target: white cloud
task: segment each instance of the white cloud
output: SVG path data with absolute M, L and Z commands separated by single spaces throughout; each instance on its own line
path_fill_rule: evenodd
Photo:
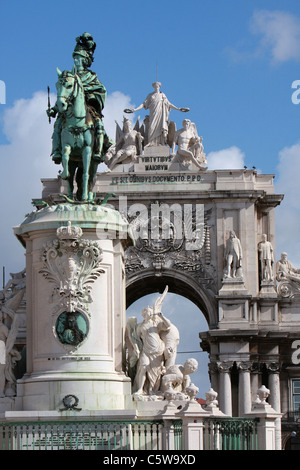
M 250 20 L 249 29 L 252 36 L 242 38 L 236 47 L 227 47 L 226 51 L 232 61 L 239 61 L 255 59 L 262 57 L 269 56 L 272 64 L 275 65 L 291 60 L 300 61 L 300 18 L 288 12 L 276 10 L 256 10 Z M 258 44 L 253 45 L 253 36 L 259 37 Z
M 115 139 L 115 135 L 116 125 L 115 120 L 122 127 L 123 118 L 124 116 L 128 117 L 133 120 L 134 114 L 127 115 L 123 112 L 125 108 L 130 108 L 134 107 L 131 102 L 130 96 L 126 95 L 118 91 L 116 91 L 107 96 L 107 97 L 103 114 L 104 114 L 104 123 L 105 129 L 110 138 Z
M 25 264 L 24 250 L 13 234 L 12 227 L 22 222 L 24 215 L 32 210 L 31 199 L 41 195 L 41 188 L 40 177 L 56 176 L 57 171 L 50 159 L 52 126 L 49 125 L 45 110 L 47 106 L 47 95 L 42 92 L 38 92 L 30 99 L 21 99 L 15 102 L 11 108 L 6 108 L 3 117 L 3 132 L 10 144 L 0 145 L 1 183 L 1 210 L 2 232 L 1 255 L 1 264 L 6 267 L 8 272 L 22 270 Z
M 290 13 L 282 11 L 273 11 L 259 10 L 254 13 L 250 25 L 251 32 L 254 34 L 261 35 L 261 39 L 259 48 L 257 52 L 269 51 L 273 62 L 275 63 L 284 62 L 290 60 L 300 60 L 300 19 L 294 15 Z
M 284 198 L 281 204 L 276 210 L 276 235 L 277 257 L 278 259 L 281 252 L 286 251 L 290 260 L 296 267 L 300 267 L 300 210 L 299 206 L 300 192 L 299 180 L 300 168 L 300 142 L 292 146 L 284 148 L 279 154 L 278 177 L 275 183 L 275 189 L 277 194 L 284 194 Z
M 233 146 L 226 149 L 211 152 L 207 155 L 208 167 L 209 170 L 224 169 L 239 169 L 244 167 L 244 159 L 245 155 L 237 146 Z

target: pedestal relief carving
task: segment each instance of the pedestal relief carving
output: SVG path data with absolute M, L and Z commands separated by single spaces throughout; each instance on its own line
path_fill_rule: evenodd
M 68 225 L 58 228 L 56 233 L 58 238 L 46 244 L 42 256 L 44 267 L 39 271 L 49 282 L 54 284 L 51 297 L 49 300 L 53 305 L 53 314 L 56 318 L 55 324 L 53 328 L 54 333 L 61 343 L 68 347 L 77 347 L 84 339 L 87 336 L 89 327 L 89 305 L 92 301 L 91 289 L 90 285 L 105 271 L 99 266 L 102 259 L 102 251 L 96 241 L 81 239 L 82 235 L 82 231 L 80 227 L 72 226 L 69 221 Z
M 48 281 L 54 284 L 51 302 L 58 305 L 69 313 L 74 312 L 79 308 L 88 311 L 88 304 L 92 302 L 90 288 L 90 284 L 96 280 L 104 270 L 99 266 L 102 259 L 102 251 L 96 242 L 83 239 L 81 241 L 82 232 L 81 228 L 73 226 L 69 221 L 68 226 L 57 228 L 57 235 L 58 238 L 46 244 L 42 257 L 44 265 L 40 272 Z

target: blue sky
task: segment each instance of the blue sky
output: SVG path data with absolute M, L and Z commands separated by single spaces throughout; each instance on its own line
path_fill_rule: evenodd
M 19 98 L 30 99 L 35 91 L 46 90 L 47 84 L 54 90 L 57 68 L 71 68 L 74 39 L 80 32 L 87 31 L 92 33 L 97 43 L 94 66 L 110 94 L 118 90 L 127 95 L 137 104 L 142 102 L 156 76 L 156 67 L 163 89 L 173 103 L 191 107 L 190 118 L 196 122 L 203 135 L 206 151 L 215 151 L 235 145 L 246 154 L 246 165 L 259 167 L 263 172 L 274 172 L 278 153 L 283 147 L 293 144 L 298 137 L 298 119 L 299 109 L 291 103 L 291 83 L 298 78 L 299 60 L 286 52 L 285 57 L 273 57 L 277 38 L 267 37 L 268 24 L 276 28 L 276 20 L 268 18 L 267 13 L 278 12 L 277 24 L 284 23 L 284 14 L 300 21 L 300 5 L 295 1 L 188 0 L 184 2 L 176 0 L 163 0 L 146 3 L 135 1 L 90 1 L 84 10 L 81 1 L 43 2 L 29 0 L 6 2 L 1 6 L 2 28 L 2 57 L 1 78 L 6 84 L 6 106 L 10 106 Z M 265 29 L 259 24 L 264 21 Z
M 49 145 L 52 129 L 44 112 L 47 105 L 46 91 L 48 84 L 55 93 L 56 67 L 69 70 L 73 64 L 72 55 L 76 36 L 85 31 L 92 33 L 97 44 L 93 68 L 107 88 L 109 98 L 105 108 L 105 125 L 114 139 L 114 119 L 122 119 L 123 104 L 139 105 L 152 90 L 151 83 L 158 77 L 170 101 L 178 106 L 190 107 L 189 118 L 197 124 L 198 133 L 202 136 L 210 167 L 254 166 L 264 173 L 274 173 L 279 193 L 285 190 L 286 180 L 295 175 L 294 167 L 291 175 L 285 174 L 297 158 L 300 133 L 300 106 L 292 103 L 292 83 L 300 78 L 300 4 L 294 0 L 261 1 L 249 0 L 185 0 L 155 0 L 148 4 L 132 0 L 90 1 L 86 7 L 79 0 L 43 2 L 31 0 L 25 1 L 2 2 L 1 9 L 2 26 L 0 79 L 6 84 L 6 104 L 0 104 L 0 163 L 5 182 L 1 189 L 4 194 L 9 190 L 11 201 L 9 209 L 4 205 L 2 217 L 14 226 L 31 207 L 24 202 L 40 195 L 40 178 L 57 175 L 57 167 L 49 160 Z M 23 188 L 27 174 L 31 182 L 31 195 L 18 194 L 17 186 Z M 173 111 L 172 117 L 180 126 L 181 116 Z M 15 270 L 16 259 L 3 263 Z M 18 181 L 17 171 L 21 181 L 12 189 L 11 181 Z M 283 158 L 279 152 L 294 149 Z M 293 254 L 294 260 L 300 264 L 300 255 Z M 290 180 L 287 186 L 291 192 Z
M 0 107 L 0 165 L 2 178 L 1 189 L 1 265 L 5 265 L 7 273 L 22 270 L 25 262 L 23 249 L 12 234 L 12 227 L 20 223 L 26 213 L 32 211 L 31 198 L 40 197 L 41 187 L 40 178 L 56 176 L 58 167 L 53 165 L 49 156 L 52 130 L 45 113 L 47 105 L 47 85 L 55 93 L 56 68 L 69 69 L 73 66 L 72 55 L 76 37 L 86 31 L 92 34 L 97 44 L 93 69 L 107 88 L 108 97 L 104 112 L 105 127 L 114 139 L 114 119 L 121 121 L 124 107 L 139 105 L 152 90 L 151 83 L 158 77 L 162 84 L 162 90 L 173 104 L 190 108 L 189 118 L 196 123 L 199 135 L 202 135 L 210 169 L 219 168 L 256 167 L 261 172 L 275 174 L 275 191 L 286 194 L 284 201 L 277 211 L 277 258 L 282 250 L 288 251 L 289 259 L 300 268 L 300 211 L 298 204 L 300 194 L 298 181 L 300 170 L 300 106 L 292 103 L 292 83 L 300 78 L 300 3 L 294 0 L 154 0 L 150 2 L 114 0 L 91 0 L 85 4 L 79 0 L 25 1 L 16 0 L 1 3 L 1 56 L 0 79 L 6 84 L 6 101 Z M 172 119 L 180 125 L 182 117 L 172 110 Z

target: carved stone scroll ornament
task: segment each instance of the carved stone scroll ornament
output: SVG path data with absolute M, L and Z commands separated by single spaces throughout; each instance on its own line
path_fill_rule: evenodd
M 81 239 L 82 231 L 80 227 L 74 226 L 68 221 L 68 225 L 58 228 L 56 233 L 58 238 L 46 244 L 42 255 L 43 267 L 39 272 L 50 282 L 54 285 L 51 301 L 69 313 L 76 312 L 77 308 L 88 312 L 88 306 L 92 301 L 90 286 L 104 271 L 100 266 L 103 257 L 101 249 L 96 241 Z

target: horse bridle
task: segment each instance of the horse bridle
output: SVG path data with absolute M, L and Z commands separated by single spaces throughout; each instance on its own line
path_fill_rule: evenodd
M 77 75 L 70 74 L 69 76 L 70 76 L 74 78 L 74 82 L 73 87 L 71 94 L 67 97 L 61 95 L 57 95 L 57 98 L 63 98 L 68 104 L 73 102 L 72 101 L 75 99 L 74 95 L 74 91 L 75 85 L 76 83 L 79 88 L 79 84 Z M 69 75 L 63 77 L 58 80 L 63 86 L 68 82 L 67 78 L 65 78 Z
M 76 83 L 79 88 L 80 86 L 77 75 L 70 74 L 69 76 L 73 77 L 74 79 L 74 85 L 71 93 L 68 98 L 61 95 L 57 95 L 57 98 L 63 98 L 66 102 L 68 105 L 73 102 L 75 98 L 74 94 L 74 90 Z M 90 125 L 89 127 L 88 125 L 84 127 L 70 126 L 69 125 L 69 130 L 74 136 L 78 136 L 88 130 L 94 129 L 94 125 Z M 66 85 L 64 84 L 68 82 L 67 81 L 66 77 L 62 77 L 58 79 L 62 85 Z M 77 116 L 78 119 L 82 119 L 86 117 L 87 116 Z M 86 107 L 86 102 L 85 104 L 85 109 Z

